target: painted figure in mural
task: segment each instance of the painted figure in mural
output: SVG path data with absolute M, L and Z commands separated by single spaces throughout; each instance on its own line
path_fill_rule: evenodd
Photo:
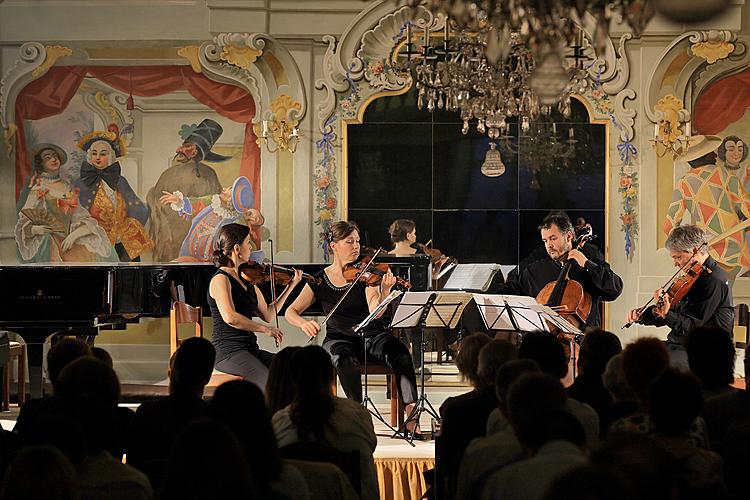
M 663 227 L 665 234 L 670 234 L 674 228 L 681 225 L 685 213 L 689 213 L 693 223 L 706 231 L 709 241 L 745 220 L 750 218 L 750 201 L 738 177 L 730 170 L 717 165 L 717 150 L 723 141 L 719 136 L 692 136 L 689 148 L 678 159 L 687 162 L 692 168 L 677 182 Z M 709 253 L 726 272 L 732 282 L 741 270 L 750 267 L 750 255 L 744 231 L 740 230 L 710 245 Z
M 108 131 L 95 131 L 85 136 L 77 144 L 86 154 L 86 159 L 82 164 L 79 178 L 74 184 L 80 191 L 80 202 L 106 232 L 121 261 L 140 261 L 140 254 L 153 247 L 153 243 L 147 234 L 144 227 L 148 219 L 149 211 L 145 204 L 135 193 L 128 182 L 121 174 L 121 167 L 117 159 L 126 154 L 125 146 L 118 134 L 116 126 L 111 125 Z
M 750 152 L 742 139 L 737 136 L 728 136 L 723 139 L 721 144 L 718 149 L 717 153 L 719 158 L 724 164 L 725 168 L 733 172 L 739 177 L 746 192 L 749 192 L 750 184 L 750 171 L 748 171 L 748 167 L 742 168 L 742 165 L 747 158 Z
M 19 258 L 24 262 L 61 262 L 117 261 L 117 256 L 105 231 L 79 202 L 79 190 L 60 177 L 60 168 L 67 162 L 67 155 L 59 146 L 52 144 L 40 144 L 34 151 L 33 158 L 32 175 L 27 187 L 25 200 L 20 208 L 15 233 Z
M 230 223 L 245 221 L 251 231 L 251 237 L 257 238 L 265 221 L 263 216 L 258 210 L 253 208 L 254 196 L 251 184 L 246 177 L 242 176 L 235 180 L 232 186 L 223 189 L 221 193 L 202 197 L 187 198 L 180 190 L 170 193 L 165 191 L 159 201 L 164 205 L 168 205 L 183 219 L 192 221 L 180 248 L 178 261 L 207 261 L 211 259 L 212 243 L 221 228 Z M 257 262 L 262 261 L 263 253 L 257 251 L 251 239 L 253 253 L 250 258 Z
M 230 157 L 210 151 L 223 132 L 222 127 L 214 120 L 204 119 L 198 126 L 184 127 L 180 132 L 183 142 L 177 149 L 171 166 L 162 173 L 154 187 L 148 191 L 147 202 L 151 212 L 150 236 L 155 242 L 154 261 L 171 261 L 178 257 L 183 242 L 191 226 L 190 218 L 180 217 L 159 200 L 165 192 L 180 192 L 185 197 L 191 198 L 209 196 L 222 191 L 222 186 L 214 169 L 202 161 L 219 162 L 228 161 Z

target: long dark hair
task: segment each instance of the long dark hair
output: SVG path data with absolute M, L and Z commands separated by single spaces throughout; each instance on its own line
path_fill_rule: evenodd
M 274 357 L 270 365 L 266 387 L 266 394 L 268 406 L 271 415 L 280 410 L 286 407 L 293 401 L 295 393 L 295 387 L 291 372 L 291 362 L 295 353 L 302 348 L 298 346 L 288 346 L 279 351 Z
M 212 261 L 216 267 L 229 266 L 232 262 L 230 256 L 235 245 L 241 245 L 244 240 L 248 235 L 250 231 L 248 227 L 244 225 L 235 223 L 225 224 L 220 230 L 218 234 L 214 239 Z
M 325 441 L 325 429 L 334 410 L 334 397 L 331 389 L 333 382 L 334 369 L 329 354 L 320 346 L 306 346 L 295 353 L 292 358 L 291 368 L 293 380 L 295 385 L 295 396 L 290 406 L 290 416 L 292 423 L 296 426 L 299 439 L 304 440 L 313 437 L 321 441 Z

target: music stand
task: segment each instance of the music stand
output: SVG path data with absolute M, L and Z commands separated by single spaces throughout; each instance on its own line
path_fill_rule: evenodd
M 373 320 L 377 319 L 392 301 L 403 293 L 398 290 L 393 290 L 386 298 L 381 301 L 378 305 L 364 320 L 354 327 L 353 332 L 363 338 L 364 352 L 363 360 L 364 366 L 364 392 L 362 401 L 362 405 L 369 411 L 371 415 L 385 425 L 392 431 L 397 432 L 391 425 L 387 423 L 369 396 L 368 385 L 368 366 L 367 362 L 368 348 L 368 343 L 369 339 L 364 335 L 364 330 Z
M 455 328 L 467 303 L 472 299 L 471 294 L 460 292 L 407 292 L 395 312 L 391 327 L 413 328 L 418 326 L 421 332 L 420 365 L 421 369 L 419 394 L 414 407 L 400 428 L 394 432 L 394 436 L 405 433 L 409 422 L 415 422 L 415 429 L 418 425 L 422 413 L 426 412 L 440 422 L 439 415 L 427 398 L 425 391 L 425 353 L 427 344 L 425 340 L 425 328 L 431 327 L 446 328 Z M 407 440 L 412 445 L 416 434 L 412 433 Z
M 539 330 L 547 330 L 547 326 L 540 312 L 536 309 L 537 303 L 534 297 L 496 294 L 474 294 L 473 298 L 479 310 L 486 329 L 490 331 L 510 331 L 521 334 Z
M 576 370 L 577 361 L 574 344 L 583 336 L 583 332 L 569 322 L 549 306 L 538 304 L 531 309 L 538 311 L 539 315 L 544 318 L 545 322 L 559 329 L 567 339 L 569 343 L 573 373 L 574 380 L 577 375 Z

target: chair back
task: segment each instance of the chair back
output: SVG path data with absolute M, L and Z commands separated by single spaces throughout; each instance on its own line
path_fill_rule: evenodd
M 734 327 L 742 327 L 744 335 L 744 342 L 740 341 L 736 342 L 736 347 L 746 349 L 748 344 L 750 341 L 750 309 L 747 304 L 741 303 L 734 306 Z
M 280 448 L 281 455 L 286 459 L 302 460 L 304 461 L 328 463 L 336 466 L 346 475 L 356 493 L 360 495 L 360 459 L 358 450 L 346 451 L 342 451 L 324 443 L 304 441 L 300 441 Z
M 174 354 L 182 341 L 179 337 L 179 324 L 191 323 L 195 325 L 195 337 L 203 337 L 202 318 L 202 309 L 200 306 L 194 307 L 182 301 L 173 301 L 170 313 L 170 356 Z
M 10 343 L 8 333 L 7 331 L 0 331 L 0 366 L 2 366 L 9 362 L 10 358 Z

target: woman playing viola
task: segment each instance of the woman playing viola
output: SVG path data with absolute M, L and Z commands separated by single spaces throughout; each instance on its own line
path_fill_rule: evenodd
M 388 329 L 386 323 L 379 318 L 370 323 L 365 329 L 362 337 L 356 334 L 354 329 L 390 292 L 397 280 L 389 270 L 383 277 L 379 286 L 368 286 L 360 282 L 352 283 L 353 289 L 330 317 L 327 323 L 326 336 L 321 346 L 330 354 L 344 390 L 348 398 L 358 401 L 363 400 L 360 376 L 360 366 L 363 361 L 365 346 L 369 356 L 373 356 L 391 368 L 398 380 L 399 393 L 409 412 L 417 398 L 415 371 L 408 350 Z M 349 286 L 344 276 L 344 268 L 358 259 L 360 252 L 360 237 L 357 225 L 347 221 L 341 221 L 334 224 L 328 234 L 328 241 L 334 262 L 315 276 L 321 278 L 320 285 L 306 284 L 297 299 L 287 308 L 286 319 L 310 337 L 315 337 L 320 331 L 320 324 L 313 320 L 307 320 L 299 316 L 318 299 L 326 315 L 330 312 Z M 419 431 L 412 421 L 408 431 Z
M 208 299 L 214 324 L 213 343 L 216 349 L 216 369 L 223 372 L 240 376 L 265 390 L 269 367 L 274 354 L 260 349 L 257 342 L 256 331 L 273 338 L 278 345 L 283 341 L 283 333 L 279 328 L 265 325 L 251 318 L 256 315 L 267 323 L 273 322 L 278 310 L 282 305 L 295 285 L 301 281 L 302 273 L 297 269 L 289 284 L 274 303 L 268 304 L 257 286 L 244 283 L 239 274 L 239 266 L 248 261 L 252 250 L 249 227 L 231 222 L 221 228 L 214 243 L 213 262 L 218 269 L 209 284 Z

